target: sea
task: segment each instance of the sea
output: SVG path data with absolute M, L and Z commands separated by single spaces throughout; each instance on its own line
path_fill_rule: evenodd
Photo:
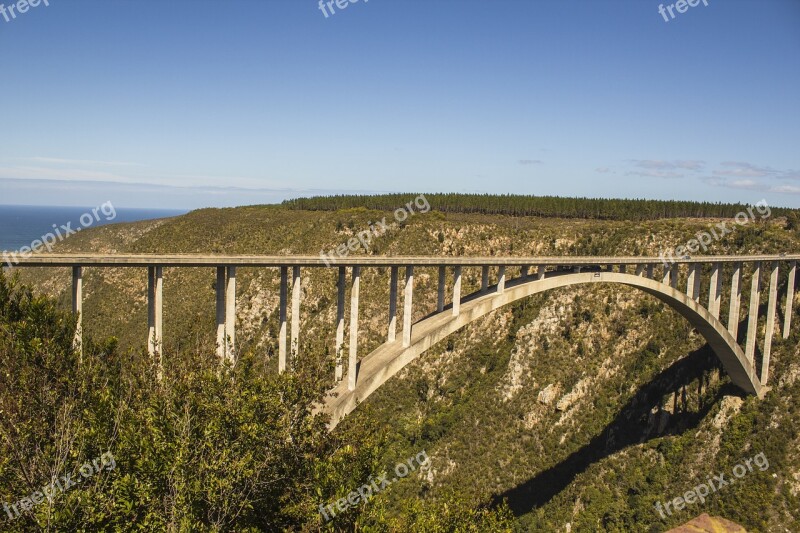
M 55 233 L 54 224 L 62 235 L 69 233 L 60 227 L 66 226 L 72 230 L 85 227 L 92 227 L 115 223 L 146 220 L 177 216 L 189 212 L 185 210 L 175 210 L 128 208 L 119 208 L 109 205 L 85 207 L 0 205 L 0 250 L 15 251 L 24 246 L 30 246 L 33 241 L 38 240 L 48 233 Z

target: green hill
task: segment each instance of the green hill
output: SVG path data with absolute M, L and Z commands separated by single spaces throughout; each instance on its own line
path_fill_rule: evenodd
M 614 287 L 602 286 L 555 291 L 500 309 L 435 346 L 369 398 L 337 429 L 357 443 L 381 436 L 377 464 L 393 465 L 426 450 L 431 468 L 395 483 L 353 518 L 366 530 L 389 531 L 392 517 L 421 516 L 415 526 L 424 530 L 431 524 L 414 502 L 447 502 L 455 494 L 471 508 L 507 499 L 520 531 L 664 531 L 705 512 L 727 518 L 755 531 L 800 530 L 800 359 L 797 332 L 773 345 L 773 389 L 764 400 L 743 397 L 732 387 L 703 340 L 678 315 L 653 298 Z M 680 215 L 698 218 L 666 218 L 641 204 L 603 204 L 591 213 L 558 205 L 543 216 L 528 216 L 526 201 L 509 202 L 522 208 L 477 211 L 460 207 L 436 208 L 437 197 L 430 196 L 431 212 L 415 214 L 372 242 L 367 253 L 375 255 L 658 255 L 661 250 L 679 245 L 724 219 L 711 218 L 715 212 L 732 218 L 739 206 L 681 205 Z M 409 195 L 388 206 L 386 199 L 362 202 L 377 209 L 358 208 L 358 198 L 339 204 L 329 199 L 290 202 L 286 205 L 200 210 L 173 219 L 107 226 L 88 230 L 65 241 L 58 252 L 157 253 L 318 254 L 345 242 L 356 233 L 415 198 Z M 85 331 L 94 339 L 116 338 L 122 366 L 128 353 L 141 353 L 146 335 L 146 272 L 142 269 L 85 269 Z M 212 269 L 167 269 L 165 273 L 165 359 L 185 363 L 188 354 L 214 353 L 214 273 Z M 278 277 L 276 269 L 239 268 L 237 338 L 242 353 L 264 363 L 267 374 L 276 372 Z M 335 269 L 303 269 L 301 349 L 302 372 L 331 380 L 336 293 Z M 774 253 L 797 250 L 800 240 L 792 224 L 795 212 L 772 210 L 772 217 L 742 226 L 710 245 L 707 254 Z M 388 271 L 368 268 L 361 275 L 362 356 L 384 341 L 388 297 Z M 679 497 L 701 482 L 763 452 L 770 468 L 755 471 L 697 504 L 661 517 L 654 504 Z M 67 306 L 69 279 L 67 269 L 25 269 L 20 278 Z M 436 269 L 416 271 L 414 320 L 434 311 L 435 299 L 419 297 L 436 293 Z M 480 269 L 464 269 L 464 292 L 478 289 Z M 469 205 L 469 199 L 455 199 L 448 206 Z

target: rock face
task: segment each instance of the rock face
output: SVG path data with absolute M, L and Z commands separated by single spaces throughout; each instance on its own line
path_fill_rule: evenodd
M 718 517 L 712 517 L 705 513 L 685 524 L 669 530 L 665 533 L 747 533 L 747 531 L 741 526 L 725 519 Z
M 559 392 L 559 386 L 556 384 L 550 384 L 538 393 L 538 399 L 539 402 L 545 405 L 550 405 L 558 394 Z

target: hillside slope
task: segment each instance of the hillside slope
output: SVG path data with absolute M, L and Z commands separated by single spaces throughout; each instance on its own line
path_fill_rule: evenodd
M 773 349 L 773 389 L 763 401 L 742 397 L 728 382 L 703 340 L 676 314 L 651 297 L 611 286 L 554 291 L 502 308 L 439 344 L 385 385 L 343 423 L 388 433 L 385 461 L 391 465 L 426 449 L 432 469 L 397 482 L 370 505 L 397 513 L 411 495 L 444 496 L 452 490 L 469 496 L 476 505 L 507 498 L 521 529 L 568 531 L 664 531 L 704 512 L 731 519 L 754 531 L 800 530 L 800 359 L 797 330 L 785 341 L 776 339 Z M 721 220 L 711 219 L 669 219 L 631 222 L 448 213 L 419 213 L 372 241 L 367 253 L 378 255 L 658 255 L 663 248 L 678 246 Z M 391 213 L 355 208 L 341 211 L 303 211 L 274 206 L 199 210 L 178 218 L 95 228 L 70 238 L 57 251 L 152 253 L 316 254 L 332 249 Z M 142 350 L 146 333 L 146 274 L 143 269 L 88 269 L 85 280 L 85 331 L 96 338 L 119 337 L 121 349 Z M 180 351 L 210 349 L 214 341 L 214 274 L 212 269 L 165 269 L 165 357 Z M 241 350 L 263 355 L 276 365 L 278 277 L 275 269 L 241 268 L 238 279 L 237 339 Z M 303 269 L 301 350 L 305 371 L 332 373 L 336 284 L 334 269 Z M 778 217 L 737 228 L 709 247 L 707 253 L 773 253 L 800 249 L 798 236 Z M 361 355 L 383 343 L 388 301 L 388 271 L 364 268 L 361 285 Z M 757 469 L 699 503 L 661 517 L 654 504 L 673 500 L 700 482 L 762 452 L 770 460 L 767 470 Z M 21 277 L 67 303 L 69 278 L 66 269 L 25 269 Z M 436 269 L 418 269 L 415 284 L 415 321 L 435 309 Z M 465 269 L 465 293 L 478 289 L 480 269 Z

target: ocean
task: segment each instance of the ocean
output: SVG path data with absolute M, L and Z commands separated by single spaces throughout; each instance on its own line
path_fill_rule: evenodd
M 44 206 L 12 206 L 0 205 L 0 250 L 16 251 L 23 246 L 30 246 L 34 240 L 38 240 L 47 233 L 55 233 L 54 224 L 62 234 L 68 233 L 60 228 L 65 225 L 73 230 L 78 228 L 99 226 L 113 223 L 130 222 L 176 216 L 188 212 L 187 210 L 141 209 L 129 208 L 114 208 L 111 204 L 86 208 L 78 207 Z

